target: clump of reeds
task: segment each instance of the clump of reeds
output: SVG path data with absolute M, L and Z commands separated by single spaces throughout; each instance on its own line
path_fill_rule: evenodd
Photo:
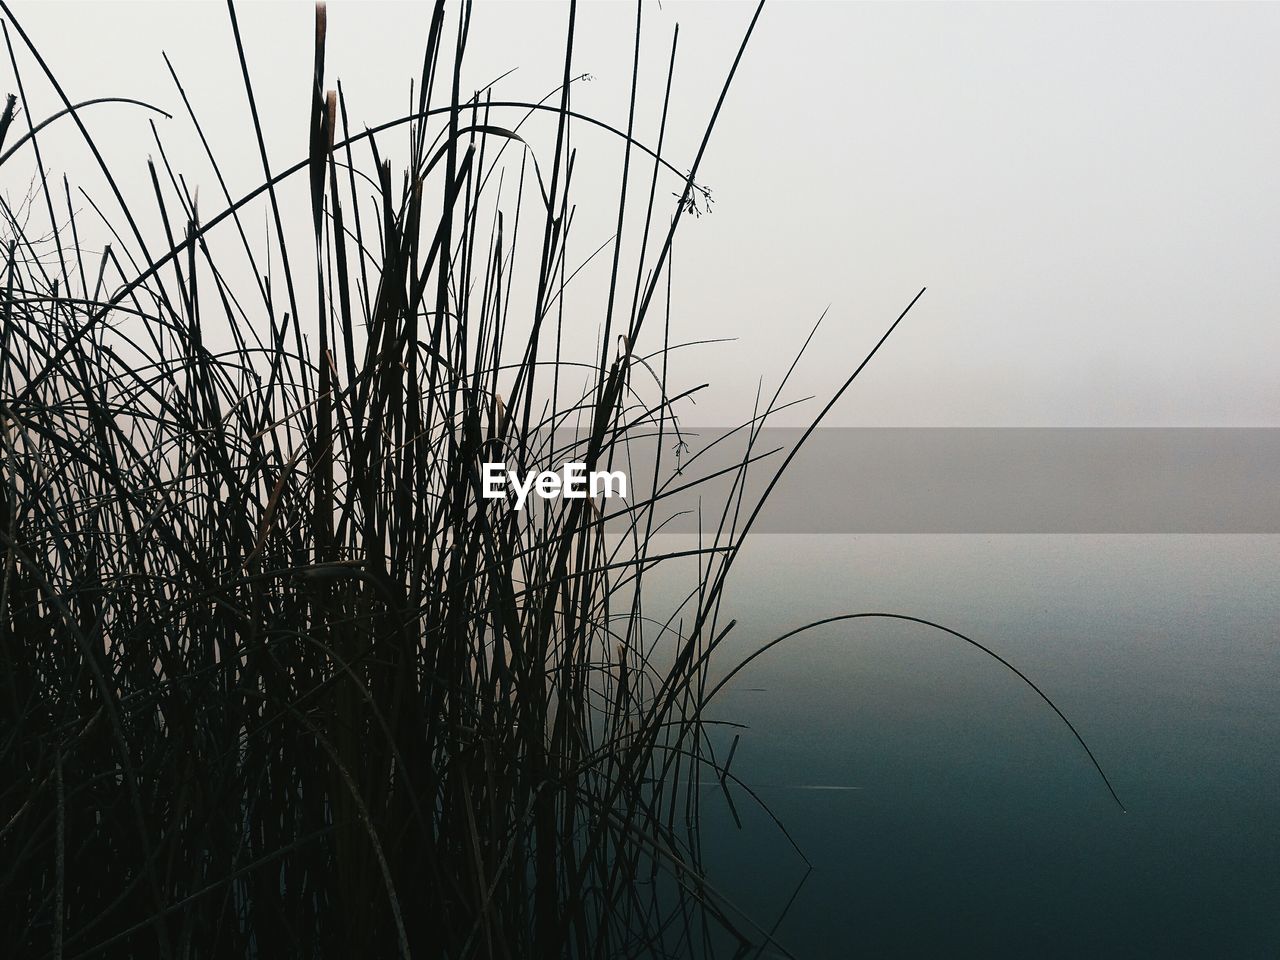
M 571 364 L 561 325 L 574 265 L 566 251 L 573 218 L 572 18 L 561 87 L 541 103 L 461 90 L 469 8 L 452 20 L 436 5 L 412 114 L 372 130 L 351 125 L 342 93 L 325 86 L 325 11 L 318 9 L 309 155 L 285 170 L 269 166 L 234 8 L 229 7 L 264 174 L 259 189 L 198 207 L 157 136 L 150 175 L 163 235 L 145 236 L 105 164 L 106 201 L 45 177 L 38 123 L 18 137 L 23 93 L 0 119 L 0 164 L 31 154 L 38 170 L 26 206 L 6 200 L 0 346 L 0 631 L 0 954 L 13 957 L 630 957 L 702 955 L 769 939 L 704 880 L 697 843 L 698 783 L 728 775 L 710 751 L 704 715 L 709 658 L 732 625 L 720 622 L 721 587 L 755 514 L 736 481 L 683 606 L 656 620 L 644 605 L 645 572 L 666 559 L 656 546 L 665 491 L 694 481 L 659 463 L 625 506 L 579 500 L 522 512 L 479 495 L 479 464 L 499 459 L 520 470 L 580 459 L 591 468 L 625 460 L 633 435 L 675 439 L 668 271 L 675 231 L 701 195 L 698 155 L 677 166 L 626 129 L 605 125 L 625 156 L 598 354 Z M 310 178 L 310 243 L 289 243 L 276 190 L 291 177 Z M 116 209 L 110 246 L 90 256 L 80 236 L 84 207 Z M 42 56 L 10 18 L 5 37 L 24 52 L 62 95 Z M 553 149 L 538 157 L 519 131 L 523 123 L 550 125 Z M 757 459 L 751 445 L 778 396 L 745 426 L 741 472 Z M 57 122 L 79 126 L 90 155 L 102 162 L 76 103 Z M 250 242 L 249 210 L 271 223 L 266 243 Z M 407 158 L 396 172 L 385 143 L 407 138 Z M 175 70 L 176 102 L 200 131 Z M 622 237 L 637 232 L 634 263 L 621 257 Z M 622 204 L 647 183 L 647 208 Z
M 572 45 L 566 50 L 564 85 L 545 103 L 500 102 L 459 89 L 469 10 L 454 23 L 436 6 L 413 114 L 372 131 L 351 127 L 342 95 L 324 86 L 325 10 L 318 8 L 309 156 L 285 171 L 268 167 L 248 63 L 239 55 L 263 164 L 262 187 L 205 220 L 157 136 L 150 173 L 164 236 L 145 237 L 123 196 L 117 236 L 94 262 L 78 238 L 86 195 L 38 176 L 30 200 L 54 232 L 32 232 L 24 211 L 7 206 L 2 371 L 4 580 L 3 941 L 8 956 L 622 956 L 694 949 L 713 927 L 750 930 L 704 886 L 693 836 L 692 790 L 707 756 L 696 694 L 716 620 L 709 594 L 683 613 L 692 624 L 661 671 L 652 665 L 639 583 L 651 563 L 656 499 L 518 511 L 479 496 L 477 468 L 488 459 L 526 468 L 572 459 L 603 465 L 623 456 L 631 432 L 671 433 L 674 408 L 661 359 L 669 347 L 664 269 L 677 225 L 699 193 L 694 179 L 618 128 L 631 184 L 649 182 L 649 209 L 619 211 L 619 233 L 643 229 L 639 268 L 614 255 L 598 362 L 574 367 L 561 358 L 573 173 Z M 291 176 L 310 178 L 313 245 L 289 243 L 276 191 Z M 526 120 L 555 126 L 552 155 L 536 157 L 516 129 Z M 248 242 L 251 204 L 270 212 L 269 249 Z M 633 346 L 649 342 L 650 391 L 632 382 Z M 379 150 L 407 132 L 409 157 L 399 173 Z M 243 258 L 212 242 L 214 229 L 240 234 Z M 557 428 L 577 425 L 572 449 L 556 449 Z M 654 201 L 673 180 L 679 200 L 667 211 Z M 571 373 L 585 384 L 576 402 L 563 401 Z M 605 538 L 605 511 L 613 514 L 622 536 Z M 2 124 L 12 144 L 14 100 Z

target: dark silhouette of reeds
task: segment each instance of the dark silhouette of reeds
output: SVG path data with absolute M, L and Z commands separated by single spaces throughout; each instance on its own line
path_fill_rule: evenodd
M 653 563 L 654 501 L 627 503 L 621 537 L 607 541 L 600 505 L 581 500 L 521 512 L 479 496 L 478 465 L 488 459 L 526 467 L 573 459 L 602 466 L 624 455 L 629 432 L 674 430 L 663 355 L 631 356 L 645 323 L 665 323 L 664 268 L 679 219 L 699 201 L 694 169 L 686 176 L 621 130 L 626 177 L 648 178 L 650 206 L 639 218 L 619 204 L 619 232 L 643 222 L 642 273 L 614 252 L 599 363 L 578 403 L 561 407 L 560 320 L 572 210 L 572 13 L 563 85 L 546 103 L 497 102 L 459 89 L 469 9 L 454 24 L 435 6 L 414 113 L 393 126 L 412 143 L 402 179 L 379 154 L 379 130 L 352 132 L 341 94 L 324 89 L 325 11 L 318 8 L 309 157 L 285 172 L 270 168 L 234 6 L 229 8 L 263 170 L 262 188 L 205 222 L 158 141 L 150 178 L 166 235 L 147 239 L 103 166 L 124 218 L 123 235 L 92 264 L 77 239 L 78 198 L 41 177 L 29 201 L 46 206 L 53 236 L 29 236 L 22 211 L 8 209 L 3 351 L 5 721 L 4 938 L 11 956 L 614 956 L 693 951 L 711 926 L 740 927 L 700 878 L 691 769 L 708 762 L 696 695 L 716 618 L 695 605 L 696 625 L 665 672 L 647 661 L 639 581 Z M 276 186 L 289 175 L 310 178 L 314 249 L 288 243 Z M 258 289 L 233 282 L 205 239 L 215 226 L 238 230 Z M 509 118 L 537 112 L 555 123 L 555 151 L 540 165 Z M 270 256 L 249 243 L 245 207 L 263 195 L 271 216 Z M 660 371 L 651 398 L 631 383 L 635 362 Z M 512 296 L 515 270 L 536 271 L 532 302 Z M 573 449 L 554 449 L 555 428 L 583 422 Z M 231 334 L 233 350 L 211 352 L 205 332 L 216 324 Z M 523 346 L 506 336 L 511 315 L 533 319 Z M 653 200 L 674 176 L 681 199 L 666 213 Z
M 28 124 L 17 54 L 22 50 L 62 96 L 53 73 L 6 8 L 5 36 L 18 87 L 0 122 L 0 165 L 33 152 L 38 172 L 25 206 L 6 201 L 0 377 L 0 537 L 4 564 L 0 595 L 0 953 L 7 957 L 622 957 L 734 955 L 770 940 L 705 881 L 698 842 L 699 783 L 734 781 L 707 739 L 708 663 L 733 623 L 721 619 L 722 586 L 755 514 L 735 480 L 716 535 L 697 549 L 699 575 L 685 605 L 659 622 L 644 605 L 644 577 L 668 558 L 657 546 L 665 491 L 699 481 L 660 462 L 624 506 L 577 499 L 520 511 L 480 496 L 479 464 L 498 459 L 522 469 L 581 459 L 591 468 L 625 462 L 633 435 L 657 436 L 660 451 L 679 440 L 665 358 L 671 350 L 668 263 L 679 222 L 707 199 L 695 178 L 716 116 L 687 168 L 632 137 L 636 98 L 625 130 L 572 110 L 574 13 L 570 6 L 562 87 L 535 104 L 460 89 L 470 10 L 435 4 L 413 113 L 372 130 L 352 127 L 341 91 L 325 87 L 325 9 L 318 7 L 309 156 L 283 171 L 270 166 L 234 7 L 228 4 L 263 180 L 247 197 L 232 197 L 172 64 L 177 99 L 205 145 L 223 194 L 206 220 L 157 136 L 150 175 L 164 236 L 143 232 L 80 116 L 94 102 L 70 103 L 52 120 L 77 126 L 113 197 L 102 200 L 46 178 L 38 123 Z M 577 123 L 618 138 L 624 158 L 598 362 L 573 365 L 561 355 Z M 276 188 L 291 176 L 310 179 L 312 246 L 289 241 Z M 89 205 L 116 238 L 96 259 L 81 246 L 78 223 Z M 741 474 L 761 458 L 753 442 L 782 389 L 742 427 Z M 526 120 L 554 125 L 554 149 L 538 157 L 519 131 Z M 408 138 L 408 161 L 399 177 L 379 150 L 389 137 Z M 250 205 L 270 216 L 267 241 L 253 244 Z M 210 241 L 215 228 L 240 246 L 246 268 Z M 625 209 L 637 183 L 647 186 L 647 208 Z M 574 378 L 586 384 L 575 403 L 562 400 Z M 54 230 L 33 231 L 32 207 Z

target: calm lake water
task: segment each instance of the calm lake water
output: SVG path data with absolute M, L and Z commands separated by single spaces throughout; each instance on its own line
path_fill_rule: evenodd
M 746 795 L 734 796 L 744 827 L 739 833 L 716 789 L 706 791 L 704 838 L 713 883 L 760 925 L 769 930 L 801 880 L 805 880 L 775 935 L 796 957 L 1278 957 L 1280 945 L 1280 536 L 1197 535 L 821 536 L 757 536 L 739 564 L 724 608 L 739 621 L 722 664 L 805 622 L 849 611 L 900 612 L 937 620 L 986 643 L 1029 675 L 1055 700 L 1088 741 L 1129 811 L 1122 814 L 1066 726 L 1021 681 L 977 650 L 921 626 L 867 621 L 824 627 L 793 639 L 752 664 L 723 693 L 711 716 L 747 723 L 732 771 L 757 789 L 812 863 L 812 872 Z M 688 546 L 692 539 L 670 537 L 669 546 Z

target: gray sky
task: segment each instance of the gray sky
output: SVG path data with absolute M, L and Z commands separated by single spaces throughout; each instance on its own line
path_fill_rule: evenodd
M 1280 426 L 1280 162 L 1280 4 L 876 4 L 782 1 L 766 7 L 699 178 L 714 190 L 714 212 L 685 224 L 676 249 L 676 326 L 685 337 L 736 336 L 738 343 L 705 351 L 676 367 L 679 379 L 714 382 L 687 422 L 734 423 L 749 409 L 758 376 L 774 384 L 811 323 L 829 303 L 832 312 L 799 378 L 804 393 L 832 390 L 921 285 L 927 296 L 828 422 L 849 425 L 1219 425 Z M 159 50 L 170 52 L 240 194 L 260 178 L 223 4 L 98 2 L 17 2 L 13 8 L 73 97 L 133 95 L 181 112 Z M 640 130 L 654 131 L 672 26 L 681 22 L 672 160 L 685 167 L 753 7 L 739 2 L 645 4 L 646 53 Z M 356 119 L 370 124 L 406 112 L 408 78 L 419 70 L 428 3 L 330 2 L 329 76 L 342 78 Z M 308 2 L 242 4 L 239 10 L 276 165 L 305 155 L 312 12 Z M 499 92 L 536 100 L 558 83 L 566 8 L 560 3 L 481 2 L 473 28 L 470 75 L 476 86 L 517 65 Z M 624 125 L 634 7 L 622 2 L 587 2 L 580 12 L 577 66 L 594 77 L 575 92 L 576 107 Z M 144 160 L 152 150 L 144 114 L 106 106 L 88 118 L 135 196 L 147 197 Z M 88 183 L 93 172 L 69 124 L 46 142 L 46 163 Z M 616 179 L 622 152 L 607 139 L 582 138 L 586 190 Z M 215 192 L 184 119 L 159 123 L 181 166 Z M 582 256 L 610 234 L 613 200 L 580 218 Z M 6 164 L 0 190 L 19 193 L 32 165 Z M 53 102 L 33 67 L 23 67 L 29 93 L 39 105 Z

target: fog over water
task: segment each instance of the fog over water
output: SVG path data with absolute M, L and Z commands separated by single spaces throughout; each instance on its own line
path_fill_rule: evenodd
M 921 286 L 929 291 L 826 422 L 827 427 L 974 428 L 959 449 L 960 431 L 854 448 L 821 433 L 741 557 L 723 602 L 735 620 L 718 673 L 785 631 L 827 616 L 878 611 L 931 619 L 977 639 L 1034 679 L 1084 736 L 1128 810 L 1122 813 L 1066 725 L 1023 682 L 981 652 L 920 625 L 866 620 L 807 632 L 755 661 L 721 693 L 714 718 L 744 724 L 716 741 L 720 757 L 740 732 L 732 769 L 790 829 L 812 872 L 742 789 L 729 787 L 742 832 L 715 782 L 703 797 L 711 881 L 767 930 L 804 880 L 776 935 L 797 956 L 1270 957 L 1280 937 L 1280 504 L 1274 479 L 1280 463 L 1280 268 L 1280 4 L 874 4 L 797 0 L 767 6 L 700 172 L 715 205 L 683 225 L 673 258 L 673 340 L 730 339 L 673 353 L 672 388 L 709 387 L 676 410 L 686 423 L 722 429 L 749 419 L 762 380 L 767 398 L 822 311 L 828 313 L 783 399 L 817 398 L 781 414 L 778 425 L 806 424 Z M 71 97 L 134 96 L 176 114 L 156 127 L 208 215 L 222 198 L 159 53 L 168 51 L 238 197 L 262 181 L 224 4 L 22 1 L 11 6 Z M 655 140 L 672 28 L 681 26 L 667 155 L 686 170 L 753 7 L 741 2 L 645 3 L 638 138 Z M 331 1 L 327 73 L 341 78 L 355 128 L 403 116 L 420 59 L 430 4 Z M 238 5 L 272 161 L 277 169 L 306 156 L 314 7 L 292 2 Z M 537 100 L 559 84 L 566 4 L 477 2 L 467 75 L 476 90 L 501 76 L 494 95 Z M 622 126 L 626 118 L 635 6 L 592 1 L 579 7 L 574 108 Z M 582 260 L 614 233 L 621 152 L 615 140 L 580 132 L 574 255 Z M 85 116 L 128 196 L 148 198 L 149 114 L 106 105 Z M 584 269 L 566 318 L 565 359 L 596 361 L 607 267 Z M 102 180 L 73 125 L 57 123 L 41 139 L 49 172 L 106 197 Z M 1170 454 L 1170 433 L 1056 430 L 1020 446 L 1003 428 L 1209 428 Z M 664 617 L 690 587 L 674 566 L 650 576 L 645 610 Z M 307 183 L 299 176 L 280 193 L 295 245 L 310 243 Z M 19 46 L 34 118 L 60 106 Z M 6 164 L 0 193 L 23 196 L 33 162 Z M 553 123 L 527 129 L 531 150 L 548 150 Z M 694 549 L 694 535 L 662 535 L 664 547 Z M 144 234 L 160 236 L 156 212 L 139 209 Z M 102 245 L 85 214 L 86 247 Z
M 675 259 L 675 330 L 738 341 L 673 357 L 674 380 L 713 384 L 687 412 L 708 426 L 737 424 L 749 410 L 759 377 L 771 385 L 824 307 L 831 311 L 802 373 L 807 388 L 820 394 L 833 389 L 920 286 L 930 291 L 831 421 L 840 426 L 1280 426 L 1280 387 L 1266 360 L 1279 354 L 1280 128 L 1270 94 L 1279 81 L 1280 6 L 1269 4 L 874 4 L 800 1 L 767 5 L 724 110 L 701 176 L 714 193 L 713 212 L 684 226 Z M 182 112 L 159 50 L 168 51 L 238 194 L 259 176 L 225 8 L 220 2 L 26 2 L 12 5 L 72 97 L 133 96 Z M 655 140 L 672 27 L 681 29 L 667 152 L 686 167 L 753 7 L 736 1 L 646 4 L 637 131 Z M 341 79 L 358 126 L 404 113 L 429 18 L 429 5 L 334 0 L 329 6 L 329 73 Z M 243 3 L 238 9 L 274 163 L 290 163 L 306 154 L 313 5 L 300 2 Z M 482 0 L 475 8 L 468 75 L 477 89 L 514 68 L 494 93 L 538 99 L 559 84 L 566 5 Z M 634 6 L 587 2 L 578 7 L 576 68 L 591 76 L 574 87 L 575 107 L 620 125 L 626 121 Z M 611 233 L 620 149 L 604 134 L 580 139 L 578 241 L 583 258 Z M 144 114 L 107 106 L 86 118 L 115 167 L 127 194 L 150 196 L 138 144 L 150 142 Z M 93 168 L 72 126 L 51 128 L 45 151 L 52 168 L 90 177 Z M 185 122 L 158 123 L 178 166 L 194 184 L 207 167 Z M 301 180 L 282 199 L 305 232 L 307 191 Z M 593 349 L 599 318 L 580 317 L 584 353 Z M 32 81 L 32 103 L 53 106 L 50 90 Z M 217 185 L 206 173 L 203 206 L 212 209 Z

